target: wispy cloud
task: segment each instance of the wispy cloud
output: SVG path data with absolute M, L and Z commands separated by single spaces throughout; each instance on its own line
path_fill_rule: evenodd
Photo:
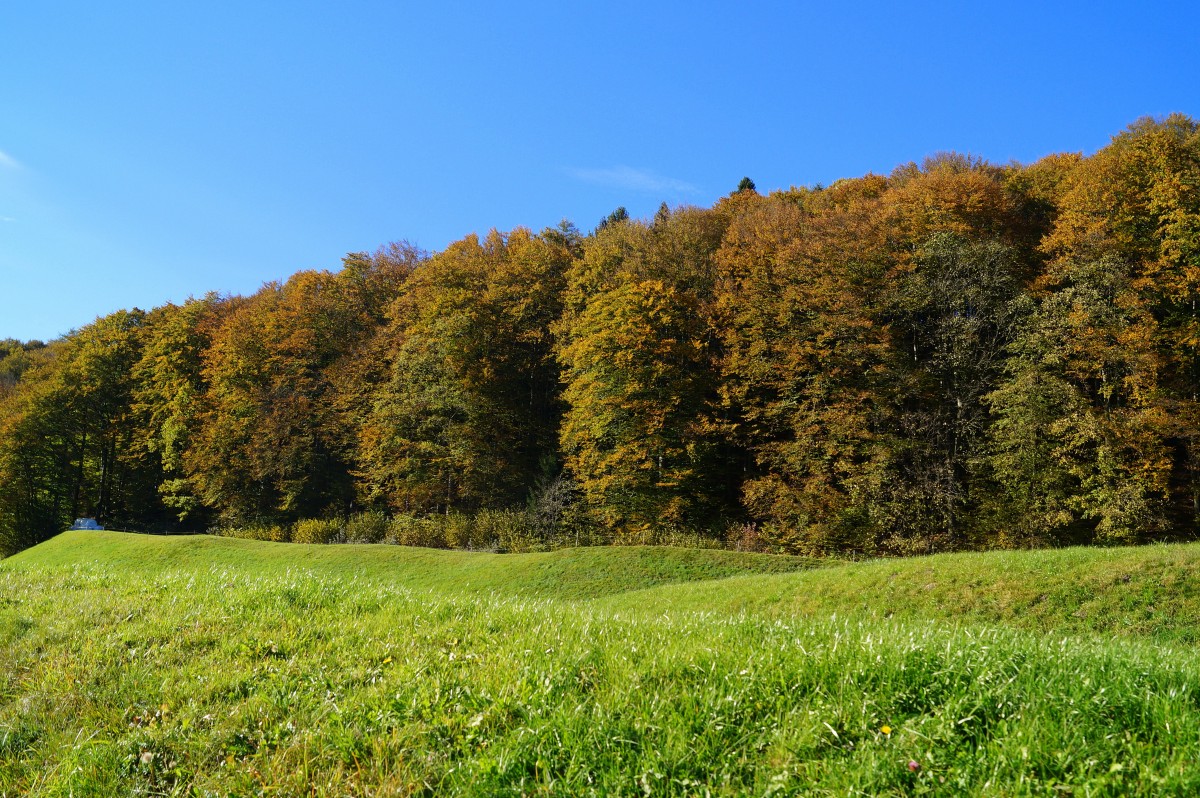
M 17 221 L 15 218 L 6 216 L 0 216 L 0 223 L 13 223 Z
M 650 170 L 623 166 L 616 166 L 609 168 L 572 168 L 566 170 L 567 174 L 579 180 L 607 187 L 650 193 L 667 194 L 695 194 L 701 191 L 694 185 L 682 180 L 661 175 Z
M 2 150 L 0 150 L 0 168 L 4 168 L 15 169 L 20 168 L 20 163 L 14 158 Z

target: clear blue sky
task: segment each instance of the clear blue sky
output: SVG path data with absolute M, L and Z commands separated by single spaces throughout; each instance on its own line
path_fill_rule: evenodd
M 51 338 L 121 307 L 150 307 L 212 290 L 244 293 L 303 268 L 338 268 L 342 254 L 405 238 L 434 251 L 473 231 L 554 225 L 565 216 L 586 231 L 619 204 L 644 217 L 662 202 L 708 205 L 748 174 L 762 191 L 881 171 L 950 148 L 997 161 L 1031 161 L 1054 151 L 1094 151 L 1140 115 L 1200 114 L 1200 4 L 1194 2 L 710 3 L 254 2 L 8 2 L 0 21 L 0 337 Z

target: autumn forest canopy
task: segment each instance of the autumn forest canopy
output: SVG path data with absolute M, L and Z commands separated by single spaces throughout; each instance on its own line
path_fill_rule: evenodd
M 95 516 L 116 529 L 187 531 L 343 519 L 362 513 L 409 518 L 518 513 L 546 546 L 559 539 L 636 542 L 661 529 L 797 553 L 859 555 L 1196 538 L 1200 522 L 1200 123 L 1179 115 L 1136 122 L 1094 155 L 1055 154 L 1032 164 L 999 165 L 947 153 L 876 175 L 761 195 L 748 179 L 710 208 L 663 206 L 651 220 L 636 220 L 619 208 L 587 235 L 572 225 L 466 237 L 431 255 L 402 242 L 347 256 L 337 271 L 304 271 L 247 297 L 213 295 L 153 309 L 116 312 L 49 344 L 0 341 L 0 550 L 12 552 L 49 538 L 79 516 Z

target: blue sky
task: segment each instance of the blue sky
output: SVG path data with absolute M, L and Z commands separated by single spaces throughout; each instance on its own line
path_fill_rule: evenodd
M 213 291 L 244 293 L 304 268 L 338 268 L 342 254 L 405 238 L 434 251 L 473 231 L 549 226 L 566 217 L 586 231 L 619 204 L 636 216 L 651 215 L 659 203 L 709 205 L 748 174 L 763 191 L 882 171 L 944 149 L 969 152 L 997 162 L 1034 160 L 1053 151 L 1094 151 L 1137 117 L 1178 111 L 1200 116 L 1200 4 L 1192 2 L 966 3 L 608 3 L 206 2 L 40 2 L 6 4 L 0 23 L 0 337 L 49 339 L 121 307 L 149 307 Z

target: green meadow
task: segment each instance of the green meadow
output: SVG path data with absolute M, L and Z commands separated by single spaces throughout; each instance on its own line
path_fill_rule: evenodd
M 508 555 L 381 546 L 310 546 L 207 537 L 154 537 L 105 532 L 66 533 L 0 563 L 0 796 L 782 795 L 1180 796 L 1200 793 L 1200 661 L 1195 648 L 1200 607 L 1200 545 L 963 554 L 854 563 L 733 552 L 659 548 L 590 548 Z

